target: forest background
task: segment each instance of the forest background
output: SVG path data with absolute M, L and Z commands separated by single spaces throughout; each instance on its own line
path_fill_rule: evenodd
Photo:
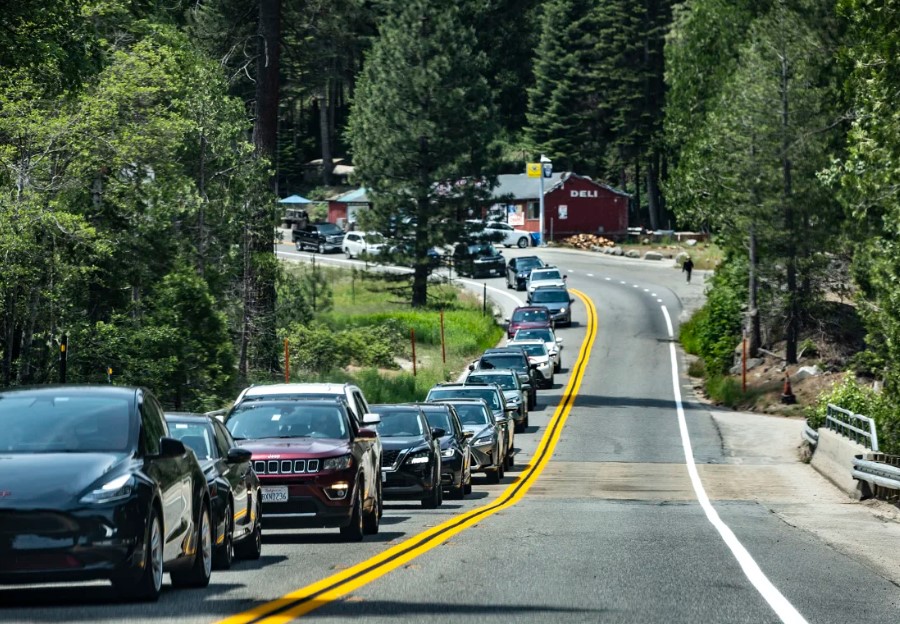
M 69 381 L 106 381 L 109 366 L 121 381 L 154 387 L 167 405 L 181 409 L 218 408 L 241 385 L 277 372 L 281 338 L 290 326 L 315 322 L 308 296 L 319 288 L 280 268 L 272 249 L 278 197 L 298 192 L 321 198 L 333 190 L 332 158 L 345 157 L 376 200 L 371 227 L 413 223 L 407 235 L 418 252 L 459 236 L 457 217 L 484 197 L 497 174 L 522 172 L 524 163 L 546 153 L 557 170 L 573 170 L 631 192 L 630 225 L 707 230 L 726 253 L 692 329 L 692 349 L 702 356 L 708 376 L 726 373 L 742 332 L 752 349 L 778 350 L 788 365 L 826 336 L 848 347 L 826 363 L 883 381 L 878 408 L 891 415 L 900 401 L 900 321 L 898 225 L 900 221 L 900 6 L 889 0 L 570 0 L 526 1 L 346 0 L 7 0 L 0 10 L 0 381 L 5 386 L 56 381 L 61 339 L 70 343 Z M 414 306 L 428 306 L 427 264 L 417 264 L 407 292 Z M 306 164 L 319 157 L 324 165 L 310 181 Z

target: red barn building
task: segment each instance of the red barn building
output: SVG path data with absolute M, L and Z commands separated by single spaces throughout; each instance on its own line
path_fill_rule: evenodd
M 547 240 L 556 240 L 579 233 L 602 234 L 625 234 L 627 230 L 630 195 L 617 189 L 571 172 L 561 172 L 544 179 L 545 227 Z M 538 232 L 540 217 L 539 204 L 540 180 L 521 174 L 498 175 L 498 185 L 493 191 L 494 204 L 489 211 L 498 212 L 505 210 L 508 224 L 532 232 Z

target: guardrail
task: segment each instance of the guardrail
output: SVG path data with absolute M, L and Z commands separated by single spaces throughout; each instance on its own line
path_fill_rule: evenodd
M 829 403 L 827 409 L 825 426 L 859 443 L 864 444 L 874 452 L 878 452 L 878 441 L 875 423 L 873 419 L 844 409 Z
M 895 465 L 900 458 L 893 456 L 886 456 L 882 454 L 876 454 L 870 459 L 863 459 L 861 455 L 856 457 L 853 462 L 853 478 L 858 480 L 867 482 L 873 485 L 892 490 L 900 490 L 900 467 Z
M 807 441 L 811 447 L 815 448 L 817 446 L 818 442 L 819 435 L 817 430 L 810 427 L 807 420 L 802 435 L 803 439 Z

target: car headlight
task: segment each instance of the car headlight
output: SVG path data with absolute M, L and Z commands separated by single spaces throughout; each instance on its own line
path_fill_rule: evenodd
M 494 440 L 493 436 L 484 436 L 486 437 L 481 437 L 474 440 L 473 445 L 477 446 L 494 445 Z
M 406 462 L 408 464 L 421 464 L 428 463 L 429 459 L 429 451 L 425 450 L 412 453 L 407 457 Z
M 441 451 L 441 456 L 444 458 L 451 458 L 454 456 L 456 451 L 454 447 L 450 447 Z
M 323 467 L 324 470 L 342 470 L 350 468 L 352 465 L 352 457 L 350 454 L 341 456 L 328 458 L 324 460 Z
M 508 399 L 507 400 L 508 402 L 513 404 L 517 404 L 521 402 L 521 398 L 519 396 L 515 396 Z
M 567 308 L 565 307 L 561 307 L 560 309 L 560 313 L 565 313 L 567 310 Z
M 81 503 L 88 504 L 100 504 L 118 501 L 130 497 L 134 491 L 135 483 L 133 476 L 128 474 L 112 479 L 100 487 L 84 495 L 80 500 Z

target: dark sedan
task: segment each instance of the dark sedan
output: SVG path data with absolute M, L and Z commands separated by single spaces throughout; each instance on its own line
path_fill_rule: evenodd
M 226 428 L 219 422 L 203 415 L 171 413 L 166 416 L 172 436 L 180 440 L 195 453 L 205 474 L 210 494 L 214 529 L 213 536 L 215 546 L 213 562 L 217 568 L 226 569 L 230 567 L 234 556 L 246 559 L 258 559 L 261 554 L 261 484 L 251 465 L 252 453 L 247 449 L 239 448 Z
M 508 261 L 506 269 L 506 279 L 507 287 L 518 291 L 525 290 L 527 280 L 533 268 L 542 268 L 547 265 L 537 256 L 521 256 L 517 258 L 512 258 Z
M 440 437 L 442 481 L 443 486 L 449 488 L 450 499 L 462 499 L 467 494 L 471 493 L 471 452 L 468 441 L 473 437 L 473 432 L 465 431 L 455 409 L 452 405 L 444 403 L 421 403 L 419 405 L 427 420 L 430 427 L 444 430 L 444 435 Z
M 204 587 L 209 583 L 212 564 L 212 528 L 207 481 L 196 459 L 180 441 L 171 437 L 159 403 L 149 392 L 136 388 L 104 386 L 59 386 L 0 392 L 0 545 L 0 583 L 42 583 L 109 579 L 123 597 L 136 600 L 157 600 L 164 571 L 169 571 L 174 586 Z
M 437 403 L 446 403 L 452 405 L 457 411 L 463 428 L 471 439 L 470 445 L 471 453 L 471 471 L 485 473 L 489 483 L 499 483 L 504 476 L 505 454 L 502 438 L 495 423 L 491 409 L 484 399 L 478 398 L 454 398 L 435 401 Z
M 442 429 L 432 430 L 420 408 L 415 405 L 391 405 L 383 404 L 371 406 L 372 411 L 378 414 L 381 420 L 377 428 L 383 444 L 382 460 L 383 490 L 385 498 L 407 499 L 412 498 L 419 499 L 425 508 L 437 508 L 442 504 L 441 465 L 440 437 L 446 432 Z
M 378 417 L 372 414 L 364 414 L 362 426 L 350 414 L 348 406 L 342 395 L 327 399 L 288 399 L 243 401 L 226 416 L 225 425 L 241 446 L 252 451 L 254 468 L 262 484 L 262 507 L 267 526 L 306 528 L 319 527 L 339 527 L 342 536 L 349 541 L 361 541 L 364 535 L 377 533 L 382 512 L 381 471 L 377 450 L 378 438 L 376 430 L 364 425 L 377 425 Z

